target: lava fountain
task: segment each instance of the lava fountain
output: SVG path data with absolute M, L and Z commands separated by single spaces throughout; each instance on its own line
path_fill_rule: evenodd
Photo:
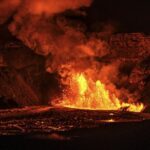
M 132 103 L 124 102 L 121 100 L 113 93 L 106 88 L 106 85 L 99 80 L 95 81 L 83 73 L 72 73 L 69 78 L 67 87 L 63 92 L 62 98 L 56 99 L 58 100 L 53 101 L 53 105 L 61 107 L 65 107 L 78 109 L 97 110 L 124 110 L 132 112 L 141 112 L 144 108 L 144 104 L 142 103 Z

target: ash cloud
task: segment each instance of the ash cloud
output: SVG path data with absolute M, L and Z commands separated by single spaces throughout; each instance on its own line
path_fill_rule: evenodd
M 51 0 L 43 0 L 45 1 L 38 0 L 34 0 L 30 1 L 24 0 L 21 5 L 14 17 L 14 21 L 10 24 L 9 28 L 12 34 L 22 41 L 26 45 L 36 52 L 38 54 L 46 56 L 52 55 L 55 61 L 52 65 L 53 70 L 57 69 L 58 65 L 66 62 L 64 61 L 74 60 L 78 59 L 76 55 L 81 55 L 78 57 L 83 57 L 93 55 L 93 57 L 95 52 L 89 47 L 84 45 L 90 44 L 86 35 L 85 34 L 85 28 L 83 23 L 66 19 L 63 14 L 67 10 L 71 10 L 80 14 L 81 12 L 77 10 L 81 7 L 88 7 L 93 2 L 90 0 L 73 0 L 67 1 L 61 0 L 57 1 Z
M 32 14 L 36 14 L 39 15 L 45 13 L 47 15 L 52 15 L 58 13 L 64 12 L 65 10 L 70 9 L 72 10 L 77 9 L 83 6 L 87 6 L 86 7 L 90 6 L 91 2 L 91 0 L 68 0 L 70 1 L 62 0 L 57 0 L 59 1 L 53 0 L 34 0 L 28 1 L 30 0 L 24 0 L 23 7 L 27 9 L 25 10 Z

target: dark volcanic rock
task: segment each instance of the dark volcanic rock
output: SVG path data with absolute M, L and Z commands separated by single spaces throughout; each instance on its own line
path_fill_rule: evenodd
M 121 34 L 112 35 L 110 38 L 109 42 L 108 42 L 112 53 L 111 57 L 109 56 L 112 59 L 117 59 L 121 60 L 120 77 L 120 81 L 118 84 L 123 87 L 126 86 L 125 88 L 127 88 L 131 93 L 135 93 L 136 97 L 141 100 L 147 103 L 149 103 L 148 96 L 150 91 L 148 87 L 149 87 L 150 81 L 149 79 L 150 77 L 150 36 L 139 33 L 122 34 L 120 33 Z M 125 82 L 123 84 L 121 80 L 125 76 L 127 80 L 123 81 Z
M 8 108 L 10 106 L 12 102 L 17 103 L 18 106 L 31 105 L 47 104 L 50 97 L 55 90 L 54 89 L 59 86 L 57 86 L 57 82 L 53 75 L 50 74 L 46 72 L 45 67 L 45 58 L 42 56 L 36 54 L 31 50 L 27 47 L 23 45 L 23 43 L 19 41 L 9 33 L 9 31 L 5 28 L 1 29 L 0 30 L 0 43 L 0 92 L 0 96 L 3 97 L 0 101 L 0 107 L 6 106 L 6 104 Z
M 1 96 L 0 99 L 0 109 L 6 109 L 11 108 L 15 108 L 19 107 L 18 103 L 13 99 L 8 99 L 5 97 Z
M 115 56 L 116 55 L 119 56 L 123 58 L 133 58 L 138 59 L 140 57 L 146 57 L 150 55 L 150 36 L 147 36 L 141 33 L 133 33 L 127 34 L 129 33 L 123 34 L 119 33 L 121 34 L 112 35 L 110 39 L 109 44 L 112 50 L 112 54 L 113 52 Z
M 37 55 L 32 51 L 28 48 L 23 45 L 22 43 L 11 36 L 7 29 L 3 28 L 2 32 L 0 34 L 0 84 L 0 96 L 4 98 L 0 98 L 0 106 L 9 107 L 13 102 L 17 104 L 19 106 L 32 105 L 36 105 L 40 104 L 40 102 L 42 95 L 40 90 L 43 73 L 44 74 L 46 73 L 44 69 L 44 63 L 45 59 L 41 56 Z
M 37 95 L 36 95 L 34 91 L 23 79 L 16 70 L 11 68 L 6 67 L 4 68 L 0 68 L 0 95 L 4 96 L 7 99 L 14 99 L 17 104 L 21 106 L 31 105 L 35 105 L 39 103 L 39 99 Z

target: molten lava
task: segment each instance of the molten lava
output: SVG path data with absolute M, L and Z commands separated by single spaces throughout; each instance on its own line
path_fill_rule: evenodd
M 81 109 L 98 110 L 119 110 L 124 109 L 128 111 L 136 112 L 140 112 L 144 109 L 144 105 L 141 103 L 129 103 L 123 102 L 116 97 L 116 95 L 107 90 L 105 84 L 103 84 L 100 80 L 94 81 L 90 78 L 87 78 L 85 74 L 81 73 L 74 73 L 76 74 L 72 74 L 69 80 L 69 87 L 64 91 L 62 99 L 56 102 L 54 102 L 55 105 L 65 107 Z

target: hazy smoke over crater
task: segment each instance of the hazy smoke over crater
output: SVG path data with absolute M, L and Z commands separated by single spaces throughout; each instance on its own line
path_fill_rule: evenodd
M 105 42 L 103 42 L 99 39 L 88 37 L 85 33 L 85 27 L 83 23 L 79 21 L 75 21 L 67 18 L 61 14 L 67 10 L 72 10 L 74 11 L 81 7 L 88 7 L 93 2 L 90 0 L 72 0 L 67 1 L 61 0 L 57 1 L 51 0 L 34 0 L 30 1 L 24 0 L 20 5 L 17 12 L 14 17 L 14 21 L 10 24 L 9 28 L 13 35 L 17 36 L 23 43 L 29 47 L 37 53 L 48 57 L 49 60 L 49 55 L 52 55 L 53 62 L 51 62 L 51 66 L 52 70 L 57 70 L 60 64 L 67 63 L 73 61 L 78 61 L 81 57 L 83 61 L 87 57 L 95 56 L 99 56 L 107 54 L 108 50 Z M 97 47 L 94 46 L 97 45 Z

